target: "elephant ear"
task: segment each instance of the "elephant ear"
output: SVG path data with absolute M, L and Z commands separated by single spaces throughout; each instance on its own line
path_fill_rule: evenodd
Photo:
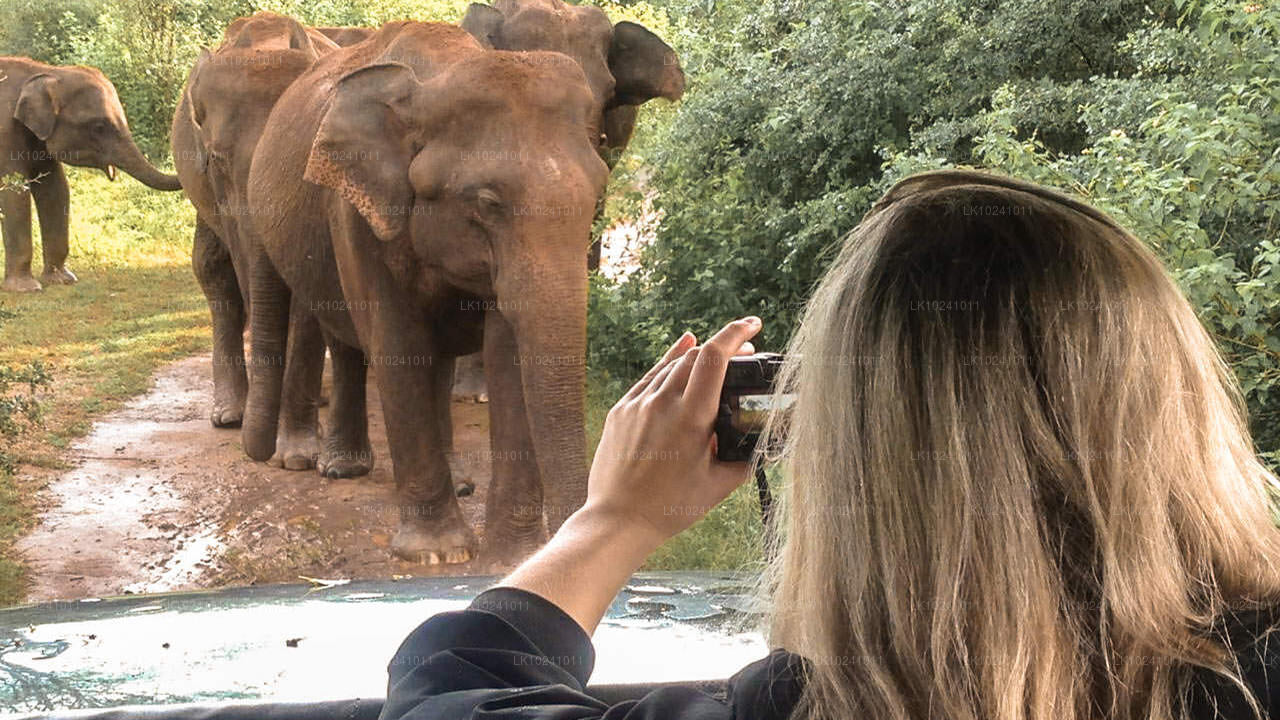
M 639 105 L 656 97 L 677 100 L 684 94 L 685 78 L 675 51 L 656 35 L 643 26 L 632 22 L 625 21 L 615 24 L 608 59 L 609 67 L 616 81 L 614 105 Z
M 397 63 L 386 63 L 364 67 L 345 76 L 337 83 L 332 100 L 322 120 L 309 155 L 304 175 L 305 180 L 334 190 L 363 216 L 379 239 L 388 241 L 402 234 L 408 226 L 413 194 L 408 175 L 413 153 L 409 132 L 412 127 L 412 101 L 421 86 L 410 67 Z
M 236 35 L 231 35 L 232 29 L 228 28 L 227 37 L 236 37 L 232 47 L 244 49 L 258 48 L 267 49 L 287 49 L 312 51 L 312 43 L 306 28 L 292 18 L 284 22 L 287 38 L 275 34 L 280 28 L 279 23 L 264 23 L 255 17 L 250 17 L 236 31 Z M 276 42 L 288 39 L 287 45 L 277 47 Z M 263 35 L 264 24 L 271 34 Z
M 212 54 L 207 47 L 201 46 L 201 50 L 187 81 L 184 100 L 188 113 L 188 117 L 195 132 L 195 141 L 193 149 L 197 172 L 202 174 L 206 172 L 208 164 L 208 153 L 204 144 L 201 123 L 197 115 L 195 102 L 192 96 L 192 90 L 196 86 L 200 72 L 212 58 Z
M 602 132 L 604 136 L 604 159 L 611 170 L 620 159 L 622 152 L 630 142 L 638 117 L 638 107 L 634 105 L 617 105 L 606 110 L 603 117 Z
M 289 31 L 290 49 L 314 52 L 312 39 L 304 26 L 296 21 L 289 23 Z
M 59 106 L 55 92 L 57 80 L 52 74 L 41 73 L 31 77 L 23 84 L 13 116 L 42 141 L 48 139 L 52 133 L 57 121 Z
M 496 48 L 496 37 L 504 21 L 504 16 L 501 11 L 489 5 L 478 3 L 471 3 L 460 26 L 478 40 L 485 48 L 492 49 Z

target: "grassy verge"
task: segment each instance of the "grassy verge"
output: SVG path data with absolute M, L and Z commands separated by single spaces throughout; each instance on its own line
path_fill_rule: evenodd
M 7 452 L 28 469 L 63 467 L 63 452 L 73 440 L 87 432 L 94 416 L 111 410 L 148 387 L 154 370 L 165 362 L 206 348 L 210 332 L 208 311 L 189 265 L 194 212 L 181 193 L 159 193 L 126 178 L 111 183 L 98 172 L 68 169 L 72 194 L 71 255 L 67 264 L 81 279 L 77 285 L 51 287 L 38 294 L 0 296 L 5 310 L 17 314 L 0 326 L 0 365 L 19 366 L 39 359 L 49 370 L 54 380 L 41 396 L 44 422 L 19 436 Z M 40 482 L 0 473 L 0 605 L 20 601 L 24 586 L 24 572 L 12 543 L 33 524 Z

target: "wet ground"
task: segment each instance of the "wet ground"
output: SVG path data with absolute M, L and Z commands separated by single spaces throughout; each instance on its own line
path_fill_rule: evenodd
M 431 567 L 394 560 L 387 548 L 398 521 L 384 427 L 376 389 L 369 387 L 369 426 L 376 462 L 371 476 L 331 481 L 312 471 L 290 471 L 251 461 L 241 451 L 239 429 L 213 429 L 208 419 L 212 388 L 208 354 L 178 361 L 161 369 L 151 390 L 101 421 L 68 452 L 74 468 L 51 479 L 41 503 L 46 509 L 34 531 L 16 545 L 31 570 L 28 602 L 298 580 L 298 576 L 326 579 L 388 578 L 408 575 L 469 574 L 468 565 Z M 454 401 L 455 448 L 461 477 L 475 481 L 476 493 L 459 499 L 463 512 L 479 536 L 482 532 L 483 506 L 488 484 L 488 405 Z

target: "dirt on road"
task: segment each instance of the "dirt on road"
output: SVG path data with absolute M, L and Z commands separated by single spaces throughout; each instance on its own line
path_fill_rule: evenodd
M 314 471 L 288 471 L 252 461 L 241 451 L 239 430 L 213 428 L 208 419 L 212 390 L 209 355 L 173 362 L 158 373 L 152 390 L 99 421 L 68 453 L 74 468 L 51 478 L 40 503 L 44 508 L 38 526 L 16 545 L 30 571 L 28 602 L 298 580 L 299 576 L 327 579 L 387 578 L 398 575 L 470 574 L 470 564 L 433 567 L 394 560 L 388 546 L 399 521 L 384 427 L 376 387 L 369 386 L 369 425 L 376 465 L 370 476 L 339 480 L 324 479 Z M 480 537 L 489 475 L 488 404 L 453 402 L 455 445 L 461 478 L 475 482 L 475 493 L 459 499 L 465 517 Z

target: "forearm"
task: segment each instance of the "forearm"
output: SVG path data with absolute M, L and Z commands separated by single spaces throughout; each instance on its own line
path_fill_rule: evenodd
M 502 586 L 520 588 L 544 597 L 562 609 L 591 635 L 611 602 L 629 578 L 661 543 L 661 536 L 639 525 L 622 521 L 615 515 L 588 508 L 580 510 L 569 518 L 549 543 L 498 584 Z

